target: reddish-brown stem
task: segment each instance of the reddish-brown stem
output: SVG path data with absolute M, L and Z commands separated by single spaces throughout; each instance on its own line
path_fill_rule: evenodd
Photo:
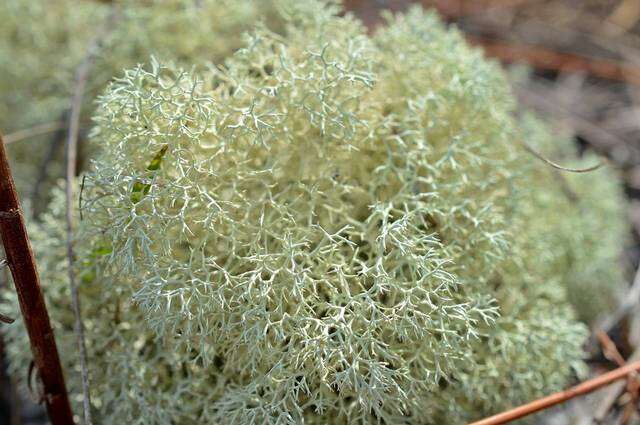
M 624 378 L 631 373 L 636 372 L 640 370 L 640 360 L 629 364 L 586 381 L 578 385 L 568 389 L 534 401 L 516 408 L 470 424 L 471 425 L 498 425 L 505 424 L 564 402 L 568 400 L 594 391 L 600 388 L 610 384 L 617 380 Z
M 14 184 L 7 159 L 3 141 L 0 135 L 0 230 L 9 268 L 12 275 L 24 321 L 30 340 L 34 361 L 43 385 L 43 397 L 52 425 L 72 425 L 73 420 L 58 352 L 43 295 L 40 288 L 39 278 Z

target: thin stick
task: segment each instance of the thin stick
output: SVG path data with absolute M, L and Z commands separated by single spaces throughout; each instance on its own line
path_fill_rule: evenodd
M 20 206 L 5 151 L 3 139 L 0 135 L 0 230 L 5 251 L 18 297 L 21 310 L 29 337 L 35 363 L 42 381 L 44 393 L 44 399 L 50 420 L 53 425 L 73 425 L 73 420 L 57 348 L 43 296 L 40 287 L 39 278 Z
M 113 26 L 115 15 L 115 10 L 111 13 L 106 25 L 99 33 L 90 45 L 83 61 L 77 69 L 73 94 L 71 101 L 66 149 L 67 153 L 66 160 L 66 217 L 68 273 L 72 303 L 75 318 L 74 327 L 77 339 L 80 360 L 83 395 L 83 406 L 85 425 L 92 425 L 91 410 L 91 398 L 86 345 L 81 313 L 81 308 L 78 288 L 75 277 L 74 262 L 75 257 L 73 243 L 73 185 L 76 174 L 78 140 L 83 98 L 89 75 L 94 64 L 104 39 Z
M 638 396 L 637 397 L 639 387 L 638 376 L 636 373 L 631 373 L 627 378 L 626 385 L 622 381 L 622 391 L 618 392 L 621 396 L 626 386 L 626 392 L 632 402 L 627 402 L 623 412 L 623 418 L 622 423 L 627 425 L 629 416 L 635 408 Z M 620 366 L 623 366 L 627 363 L 618 350 L 615 344 L 607 334 L 601 330 L 597 330 L 596 333 L 603 349 L 603 353 L 608 360 L 613 361 Z M 612 386 L 614 390 L 617 390 L 618 386 L 617 384 Z M 606 417 L 606 411 L 603 417 Z
M 608 335 L 608 334 L 600 329 L 596 330 L 596 336 L 602 346 L 602 350 L 605 357 L 609 360 L 615 362 L 619 367 L 624 366 L 626 362 L 618 350 L 615 344 Z
M 640 370 L 640 361 L 636 361 L 623 367 L 618 368 L 614 370 L 591 379 L 571 388 L 537 400 L 513 409 L 473 423 L 469 425 L 498 425 L 505 424 L 561 403 L 571 399 L 594 391 L 615 381 L 626 377 L 630 374 Z
M 604 162 L 601 161 L 594 165 L 586 168 L 568 168 L 557 164 L 548 159 L 538 152 L 531 146 L 525 141 L 521 141 L 524 148 L 530 153 L 548 165 L 558 170 L 567 172 L 578 173 L 585 173 L 597 170 L 603 166 Z
M 623 393 L 627 385 L 624 381 L 620 381 L 611 386 L 603 396 L 597 408 L 595 409 L 594 418 L 595 423 L 599 424 L 603 422 L 611 409 L 619 398 Z M 627 361 L 633 362 L 640 359 L 640 349 L 636 349 Z
M 64 122 L 60 121 L 53 121 L 17 131 L 6 135 L 4 138 L 4 144 L 8 145 L 19 141 L 60 130 L 66 127 Z

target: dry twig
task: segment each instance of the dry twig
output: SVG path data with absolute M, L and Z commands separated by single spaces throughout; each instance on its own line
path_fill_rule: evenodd
M 82 379 L 83 397 L 83 405 L 85 425 L 92 425 L 90 387 L 84 331 L 81 314 L 81 309 L 77 283 L 75 279 L 73 237 L 73 185 L 76 174 L 78 139 L 83 98 L 89 75 L 95 63 L 99 51 L 105 38 L 113 27 L 116 15 L 115 8 L 110 15 L 106 24 L 89 46 L 86 56 L 76 71 L 75 83 L 70 107 L 67 145 L 66 170 L 66 215 L 68 274 L 71 292 L 72 303 L 75 319 L 74 326 L 78 341 Z
M 596 77 L 616 81 L 620 81 L 635 85 L 640 85 L 640 68 L 631 64 L 596 58 L 589 58 L 571 53 L 558 52 L 538 46 L 528 45 L 520 45 L 484 38 L 467 36 L 468 41 L 472 44 L 482 47 L 487 55 L 507 63 L 524 62 L 535 68 L 566 72 L 583 72 Z
M 520 141 L 526 150 L 537 158 L 554 168 L 558 170 L 563 171 L 577 173 L 584 173 L 594 171 L 600 168 L 605 164 L 601 161 L 594 165 L 589 167 L 580 169 L 576 168 L 568 168 L 557 164 L 548 159 L 541 154 L 537 151 L 525 141 Z
M 594 419 L 596 423 L 603 423 L 609 412 L 616 402 L 625 392 L 625 387 L 633 403 L 627 403 L 624 410 L 622 422 L 626 424 L 635 411 L 635 402 L 637 399 L 639 385 L 637 372 L 628 374 L 627 382 L 616 382 L 602 398 L 600 403 L 596 409 Z M 615 344 L 603 330 L 597 330 L 596 335 L 602 346 L 605 357 L 619 365 L 623 367 L 626 363 Z M 636 350 L 628 360 L 635 361 L 640 358 L 640 351 Z
M 30 138 L 46 134 L 60 130 L 66 127 L 65 123 L 61 121 L 54 121 L 48 123 L 40 124 L 32 127 L 17 131 L 13 133 L 7 134 L 4 138 L 4 142 L 6 145 Z
M 440 14 L 448 18 L 454 18 L 458 19 L 468 16 L 480 14 L 493 9 L 514 8 L 531 2 L 534 0 L 476 0 L 472 1 L 464 0 L 421 0 L 420 2 L 425 8 L 429 8 L 433 7 L 437 9 Z
M 576 397 L 584 395 L 610 384 L 640 370 L 640 360 L 588 380 L 578 385 L 568 389 L 534 401 L 505 412 L 490 417 L 470 424 L 471 425 L 498 425 L 505 424 L 562 403 Z
M 30 340 L 35 364 L 38 370 L 44 389 L 44 400 L 52 425 L 73 425 L 73 420 L 57 348 L 41 289 L 33 255 L 5 151 L 4 144 L 0 135 L 0 229 L 7 259 L 13 278 L 25 324 Z

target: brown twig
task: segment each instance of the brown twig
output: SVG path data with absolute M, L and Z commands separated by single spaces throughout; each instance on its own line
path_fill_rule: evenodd
M 513 8 L 531 2 L 531 0 L 421 0 L 420 2 L 424 8 L 434 8 L 442 15 L 448 18 L 460 18 L 472 15 L 480 14 L 492 9 Z
M 640 68 L 630 63 L 594 57 L 589 57 L 569 52 L 562 52 L 535 45 L 519 44 L 503 40 L 496 40 L 467 34 L 467 40 L 472 44 L 483 48 L 487 56 L 493 57 L 505 63 L 524 62 L 533 67 L 540 69 L 574 73 L 578 72 L 609 80 L 625 82 L 635 85 L 640 85 Z M 454 0 L 422 0 L 418 2 L 427 8 L 433 7 L 443 16 L 451 21 L 457 21 L 471 15 L 481 14 L 491 9 L 504 8 L 512 8 L 529 0 L 478 0 L 474 1 Z M 345 2 L 345 9 L 350 10 L 359 10 L 364 8 L 362 0 L 353 0 Z M 365 21 L 371 31 L 378 24 L 380 20 L 370 18 Z
M 75 275 L 74 264 L 75 257 L 73 243 L 73 188 L 76 175 L 78 143 L 83 98 L 89 75 L 95 63 L 99 51 L 105 38 L 113 27 L 116 15 L 115 8 L 111 13 L 105 26 L 91 43 L 88 48 L 86 56 L 76 71 L 74 90 L 72 96 L 69 116 L 68 135 L 66 145 L 66 217 L 68 273 L 73 308 L 75 319 L 74 326 L 77 338 L 81 369 L 83 396 L 83 405 L 85 425 L 92 425 L 90 387 L 84 327 L 82 321 L 80 301 Z
M 625 82 L 635 85 L 640 85 L 640 67 L 628 62 L 623 62 L 601 58 L 589 57 L 569 52 L 562 52 L 535 45 L 519 44 L 503 40 L 496 40 L 483 37 L 477 37 L 467 34 L 467 38 L 470 43 L 482 47 L 487 55 L 508 63 L 525 62 L 534 68 L 573 73 L 578 72 L 609 80 Z M 489 0 L 479 1 L 421 0 L 424 7 L 435 7 L 441 15 L 453 21 L 457 21 L 470 15 L 482 14 L 491 9 L 500 8 L 511 8 L 527 1 L 525 0 L 509 0 L 493 1 Z
M 616 363 L 619 367 L 624 365 L 626 363 L 616 346 L 607 333 L 600 329 L 596 330 L 596 336 L 601 344 L 605 358 Z
M 52 425 L 73 425 L 72 414 L 68 398 L 58 352 L 39 282 L 39 278 L 20 206 L 7 159 L 3 141 L 0 135 L 0 228 L 5 251 L 17 293 L 21 310 L 30 340 L 35 364 L 40 373 L 45 395 L 44 399 Z
M 538 46 L 510 43 L 503 41 L 493 40 L 485 38 L 468 36 L 467 40 L 472 44 L 482 47 L 487 55 L 507 63 L 524 62 L 535 68 L 566 72 L 583 72 L 593 76 L 605 79 L 624 82 L 635 85 L 640 85 L 640 67 L 605 59 L 589 58 L 571 53 L 559 52 L 551 50 Z
M 622 423 L 626 424 L 633 414 L 637 400 L 639 384 L 638 379 L 638 375 L 634 372 L 627 375 L 627 382 L 616 382 L 603 397 L 601 403 L 597 408 L 594 417 L 595 423 L 602 423 L 617 400 L 621 398 L 625 393 L 630 397 L 632 402 L 626 404 L 623 414 Z M 603 349 L 603 353 L 607 359 L 614 362 L 620 367 L 624 366 L 626 362 L 618 350 L 616 345 L 611 339 L 606 332 L 598 328 L 596 335 Z M 628 360 L 633 361 L 638 360 L 640 352 L 636 350 Z
M 499 425 L 508 423 L 564 402 L 573 398 L 590 393 L 602 387 L 610 384 L 640 370 L 640 360 L 593 378 L 573 387 L 510 410 L 470 424 L 471 425 Z
M 605 350 L 605 356 L 607 351 L 612 352 L 612 349 L 617 349 L 606 333 L 616 326 L 637 304 L 640 296 L 640 266 L 636 271 L 632 284 L 627 293 L 622 299 L 623 300 L 615 311 L 606 317 L 598 326 L 599 330 L 596 335 L 601 344 Z M 596 408 L 593 417 L 596 424 L 604 423 L 604 421 L 616 402 L 624 392 L 627 385 L 623 382 L 617 382 L 609 388 L 605 394 L 601 397 L 601 401 Z M 638 347 L 629 358 L 629 361 L 633 361 L 640 360 L 640 349 Z M 615 361 L 619 364 L 621 356 L 613 354 L 618 359 Z
M 640 85 L 640 68 L 631 63 L 601 58 L 589 57 L 569 52 L 562 52 L 535 45 L 519 44 L 503 40 L 497 40 L 484 37 L 477 37 L 467 34 L 467 40 L 472 44 L 482 47 L 487 55 L 508 63 L 525 62 L 534 68 L 573 73 L 578 72 L 609 80 L 625 82 L 635 85 Z M 528 0 L 499 0 L 468 1 L 460 0 L 453 1 L 447 0 L 421 0 L 422 5 L 426 7 L 435 7 L 439 13 L 450 20 L 457 21 L 469 15 L 482 14 L 491 9 L 500 8 L 512 8 L 526 2 Z

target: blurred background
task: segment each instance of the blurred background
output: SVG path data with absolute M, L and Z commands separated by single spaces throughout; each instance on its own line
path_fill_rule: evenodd
M 628 199 L 629 234 L 621 264 L 627 274 L 630 293 L 616 311 L 598 323 L 597 328 L 605 330 L 611 338 L 598 337 L 595 328 L 589 361 L 594 370 L 612 369 L 617 363 L 636 355 L 635 347 L 640 347 L 640 276 L 637 272 L 640 254 L 640 0 L 444 0 L 440 1 L 382 0 L 344 0 L 345 6 L 362 18 L 371 31 L 375 31 L 382 10 L 401 11 L 416 3 L 437 10 L 446 21 L 460 29 L 472 44 L 484 49 L 487 56 L 503 63 L 510 73 L 514 92 L 522 105 L 539 113 L 559 132 L 572 134 L 579 149 L 594 151 L 608 158 L 614 168 L 620 172 Z M 594 424 L 599 417 L 602 423 L 621 424 L 638 422 L 635 412 L 638 403 L 631 392 L 624 396 L 626 382 L 614 386 L 550 411 L 535 422 L 549 424 Z M 31 425 L 46 423 L 42 409 L 31 400 L 20 399 L 14 391 L 10 378 L 3 374 L 0 378 L 0 424 Z M 606 232 L 606 223 L 602 223 L 602 229 Z

